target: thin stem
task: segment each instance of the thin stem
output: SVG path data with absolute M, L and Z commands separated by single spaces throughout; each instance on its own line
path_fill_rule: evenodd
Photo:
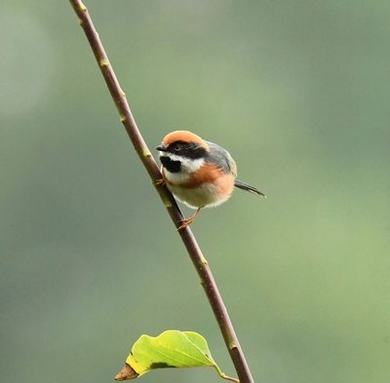
M 236 383 L 240 383 L 240 382 L 237 378 L 231 377 L 227 375 L 221 370 L 217 364 L 215 364 L 214 367 L 216 370 L 219 376 L 224 379 L 228 381 L 230 381 Z
M 183 217 L 173 196 L 164 185 L 160 185 L 159 181 L 162 177 L 158 166 L 155 161 L 138 128 L 129 106 L 126 96 L 121 87 L 110 63 L 101 41 L 86 7 L 80 0 L 69 0 L 79 19 L 82 27 L 88 40 L 120 116 L 120 120 L 124 126 L 132 143 L 161 198 L 176 228 L 180 228 Z M 222 298 L 210 268 L 190 228 L 186 227 L 178 232 L 196 269 L 217 321 L 241 383 L 253 383 L 254 381 Z

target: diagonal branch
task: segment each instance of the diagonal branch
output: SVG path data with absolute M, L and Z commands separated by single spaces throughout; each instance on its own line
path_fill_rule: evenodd
M 164 185 L 158 185 L 157 181 L 162 177 L 158 167 L 136 124 L 125 95 L 112 68 L 101 41 L 86 7 L 80 0 L 69 0 L 78 17 L 105 80 L 107 86 L 119 112 L 121 121 L 125 128 L 133 145 L 156 188 L 176 228 L 180 227 L 183 217 L 172 195 Z M 198 274 L 215 316 L 241 383 L 253 383 L 254 381 L 224 303 L 210 268 L 191 230 L 187 226 L 185 229 L 178 231 Z

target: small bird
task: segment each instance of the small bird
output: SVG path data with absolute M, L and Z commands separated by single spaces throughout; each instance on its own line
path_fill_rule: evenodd
M 179 230 L 193 223 L 202 208 L 218 206 L 229 199 L 235 187 L 262 196 L 266 196 L 256 188 L 237 179 L 237 169 L 236 164 L 229 152 L 217 144 L 205 140 L 190 131 L 173 131 L 164 137 L 161 144 L 156 148 L 159 152 L 159 158 L 162 164 L 161 168 L 162 178 L 158 183 L 165 184 L 177 199 L 189 207 L 197 210 L 188 218 L 183 220 Z

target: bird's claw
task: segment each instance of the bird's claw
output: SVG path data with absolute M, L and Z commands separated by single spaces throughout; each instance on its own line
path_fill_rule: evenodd
M 181 220 L 181 225 L 177 228 L 177 232 L 178 231 L 182 230 L 193 223 L 194 219 L 193 217 L 189 217 L 191 218 Z
M 164 178 L 159 178 L 161 179 L 154 180 L 154 184 L 157 186 L 161 186 L 166 184 L 166 182 Z
M 177 231 L 179 231 L 183 229 L 192 224 L 195 219 L 199 213 L 201 208 L 198 208 L 194 214 L 188 218 L 186 220 L 185 218 L 181 220 L 181 224 L 177 229 Z

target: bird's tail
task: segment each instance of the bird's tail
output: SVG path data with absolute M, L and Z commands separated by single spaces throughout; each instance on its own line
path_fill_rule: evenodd
M 252 193 L 266 197 L 264 196 L 267 196 L 256 188 L 244 182 L 237 179 L 235 181 L 235 186 L 238 188 Z

